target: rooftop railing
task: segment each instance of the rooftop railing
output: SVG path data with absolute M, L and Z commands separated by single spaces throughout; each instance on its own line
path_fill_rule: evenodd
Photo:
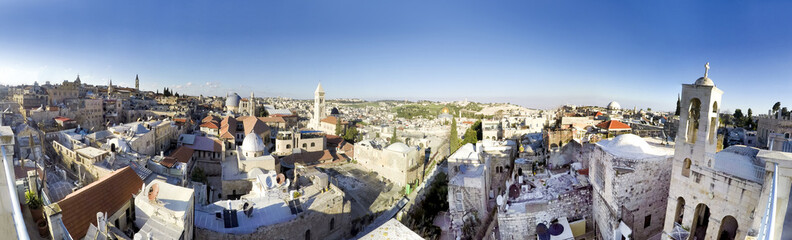
M 9 166 L 14 164 L 7 161 L 9 161 L 6 156 L 6 151 L 5 146 L 0 146 L 0 151 L 2 152 L 3 160 L 3 167 L 6 174 L 6 179 L 8 192 L 7 193 L 11 200 L 11 205 L 13 209 L 12 215 L 15 229 L 16 227 L 17 239 L 23 239 L 27 240 L 30 239 L 27 230 L 26 226 L 24 222 L 24 218 L 20 208 L 15 206 L 20 206 L 20 202 L 17 194 L 15 191 L 17 187 L 14 186 L 15 182 L 12 176 L 15 172 L 8 168 Z

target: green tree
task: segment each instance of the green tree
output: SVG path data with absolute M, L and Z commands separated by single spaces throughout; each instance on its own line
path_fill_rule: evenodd
M 337 136 L 341 136 L 343 130 L 341 125 L 341 121 L 340 118 L 336 117 L 336 122 L 335 135 Z
M 733 112 L 734 125 L 737 127 L 743 127 L 745 122 L 744 121 L 744 115 L 741 110 L 742 109 L 736 109 L 734 113 Z
M 676 110 L 674 115 L 677 116 L 681 115 L 680 114 L 680 98 L 679 96 L 676 104 Z
M 459 136 L 457 130 L 457 124 L 456 120 L 452 116 L 452 120 L 450 125 L 449 142 L 450 152 L 452 153 L 456 151 L 460 146 L 460 141 Z
M 746 129 L 751 130 L 755 130 L 756 126 L 752 117 L 752 110 L 750 107 L 747 112 L 748 116 L 746 118 Z
M 353 143 L 357 141 L 358 135 L 358 131 L 355 126 L 348 128 L 343 138 L 348 142 Z
M 781 107 L 781 115 L 784 117 L 788 117 L 790 116 L 790 112 L 788 111 L 787 107 L 783 107 L 782 109 Z
M 469 143 L 475 144 L 480 140 L 482 139 L 482 124 L 480 120 L 477 120 L 471 127 L 467 129 L 464 135 L 464 139 L 462 143 L 459 145 L 463 145 Z
M 397 133 L 396 131 L 397 131 L 396 127 L 393 128 L 393 133 L 390 140 L 390 144 L 391 144 L 395 143 L 400 142 L 397 137 Z
M 778 112 L 781 107 L 781 103 L 779 102 L 777 102 L 773 105 L 772 110 L 774 114 Z

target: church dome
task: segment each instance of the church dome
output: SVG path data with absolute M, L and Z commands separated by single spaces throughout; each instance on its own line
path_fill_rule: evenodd
M 254 134 L 256 133 L 252 131 L 246 135 L 241 146 L 242 151 L 246 153 L 258 153 L 260 152 L 264 154 L 267 154 L 267 150 L 265 145 L 261 137 L 256 134 Z
M 715 85 L 713 81 L 710 78 L 706 77 L 702 77 L 698 79 L 697 79 L 695 83 L 695 85 L 708 86 L 713 86 Z
M 241 98 L 240 97 L 237 93 L 230 94 L 227 98 L 225 103 L 226 107 L 238 107 Z
M 405 144 L 405 143 L 398 142 L 392 144 L 387 147 L 386 148 L 386 149 L 397 152 L 405 153 L 410 151 L 410 147 Z
M 607 109 L 612 110 L 620 110 L 621 108 L 620 104 L 618 102 L 614 101 L 610 102 L 607 106 Z

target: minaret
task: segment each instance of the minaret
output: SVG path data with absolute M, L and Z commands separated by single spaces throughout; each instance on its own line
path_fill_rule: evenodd
M 249 114 L 249 116 L 256 116 L 256 103 L 254 93 L 255 92 L 251 91 L 251 95 L 250 97 L 248 110 Z
M 136 73 L 135 86 L 136 90 L 140 91 L 139 90 L 139 79 L 137 74 Z
M 319 83 L 315 91 L 314 108 L 313 118 L 312 120 L 314 128 L 319 128 L 320 122 L 321 120 L 325 118 L 326 111 L 325 110 L 325 93 L 321 85 L 321 83 Z
M 108 95 L 109 97 L 112 93 L 114 89 L 112 83 L 112 79 L 110 79 L 108 85 Z

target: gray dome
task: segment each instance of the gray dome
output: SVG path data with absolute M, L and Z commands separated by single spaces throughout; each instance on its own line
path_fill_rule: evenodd
M 618 102 L 614 101 L 610 102 L 607 106 L 607 109 L 612 110 L 620 110 L 621 108 L 620 104 Z
M 396 142 L 386 147 L 386 149 L 397 152 L 405 153 L 410 151 L 410 147 L 405 144 L 400 142 Z
M 697 79 L 695 83 L 695 85 L 708 86 L 713 86 L 715 85 L 713 81 L 710 78 L 706 77 L 702 77 L 698 79 Z
M 241 98 L 240 97 L 237 93 L 234 93 L 227 97 L 225 104 L 225 106 L 230 107 L 238 107 Z
M 256 132 L 251 131 L 251 133 L 248 133 L 245 137 L 241 146 L 242 151 L 246 153 L 251 152 L 255 153 L 262 152 L 263 154 L 267 154 L 267 150 L 261 137 L 254 133 Z

